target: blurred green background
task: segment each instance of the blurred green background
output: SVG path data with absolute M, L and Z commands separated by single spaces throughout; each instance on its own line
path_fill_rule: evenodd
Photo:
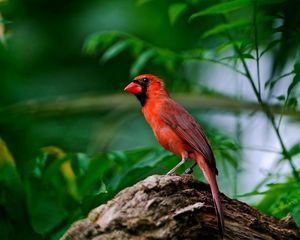
M 136 74 L 153 73 L 165 80 L 169 92 L 197 118 L 206 131 L 215 153 L 220 174 L 218 180 L 221 191 L 232 197 L 248 202 L 261 211 L 281 218 L 291 213 L 296 223 L 300 226 L 299 141 L 299 95 L 300 69 L 299 55 L 300 31 L 300 3 L 290 0 L 242 0 L 220 1 L 189 0 L 175 1 L 142 0 L 40 1 L 20 1 L 0 0 L 0 221 L 0 239 L 58 239 L 73 221 L 83 217 L 94 207 L 112 198 L 118 191 L 152 174 L 165 174 L 179 159 L 159 147 L 141 113 L 139 104 L 134 97 L 124 93 L 123 89 Z M 196 170 L 194 175 L 203 180 L 200 170 Z M 189 162 L 183 167 L 187 167 L 193 162 Z

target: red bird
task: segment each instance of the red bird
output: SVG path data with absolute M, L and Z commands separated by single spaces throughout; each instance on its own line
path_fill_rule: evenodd
M 159 144 L 169 151 L 177 155 L 181 156 L 181 161 L 171 170 L 167 174 L 169 175 L 174 173 L 179 166 L 186 162 L 188 158 L 194 159 L 196 163 L 190 168 L 190 172 L 197 162 L 204 175 L 210 186 L 217 217 L 218 219 L 218 224 L 221 236 L 223 236 L 224 226 L 224 221 L 223 212 L 219 196 L 219 191 L 216 179 L 218 172 L 216 167 L 215 158 L 206 136 L 202 128 L 187 111 L 170 97 L 165 89 L 163 81 L 157 77 L 151 74 L 145 74 L 135 77 L 134 79 L 130 84 L 126 86 L 124 90 L 135 95 L 142 105 L 142 111 L 147 121 L 151 127 Z

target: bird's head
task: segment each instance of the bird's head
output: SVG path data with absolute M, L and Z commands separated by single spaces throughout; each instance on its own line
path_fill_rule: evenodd
M 124 90 L 133 94 L 137 97 L 140 102 L 142 106 L 144 106 L 148 98 L 157 96 L 162 94 L 166 94 L 163 81 L 159 78 L 158 77 L 151 74 L 144 74 L 138 76 L 134 78 L 132 82 L 125 87 Z

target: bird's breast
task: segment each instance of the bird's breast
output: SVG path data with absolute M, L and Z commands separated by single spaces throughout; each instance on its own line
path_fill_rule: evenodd
M 159 110 L 154 108 L 143 108 L 142 110 L 144 114 L 146 120 L 152 129 L 156 138 L 160 145 L 169 151 L 177 155 L 182 155 L 180 154 L 186 151 L 184 143 L 182 141 L 177 135 L 172 128 L 168 125 L 160 118 L 159 114 Z

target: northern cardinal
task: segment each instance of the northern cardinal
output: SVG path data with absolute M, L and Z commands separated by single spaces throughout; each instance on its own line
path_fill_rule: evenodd
M 172 99 L 167 92 L 164 86 L 164 82 L 157 77 L 151 74 L 144 74 L 134 78 L 132 82 L 126 86 L 124 90 L 135 95 L 141 104 L 143 113 L 147 122 L 149 123 L 159 144 L 169 151 L 177 155 L 181 156 L 181 161 L 172 169 L 167 174 L 169 175 L 174 173 L 179 166 L 186 162 L 188 158 L 194 159 L 195 163 L 192 167 L 198 164 L 210 186 L 217 217 L 220 234 L 223 236 L 224 224 L 223 210 L 220 202 L 218 184 L 217 186 L 216 177 L 218 171 L 216 167 L 215 158 L 206 136 L 202 128 L 186 110 Z

